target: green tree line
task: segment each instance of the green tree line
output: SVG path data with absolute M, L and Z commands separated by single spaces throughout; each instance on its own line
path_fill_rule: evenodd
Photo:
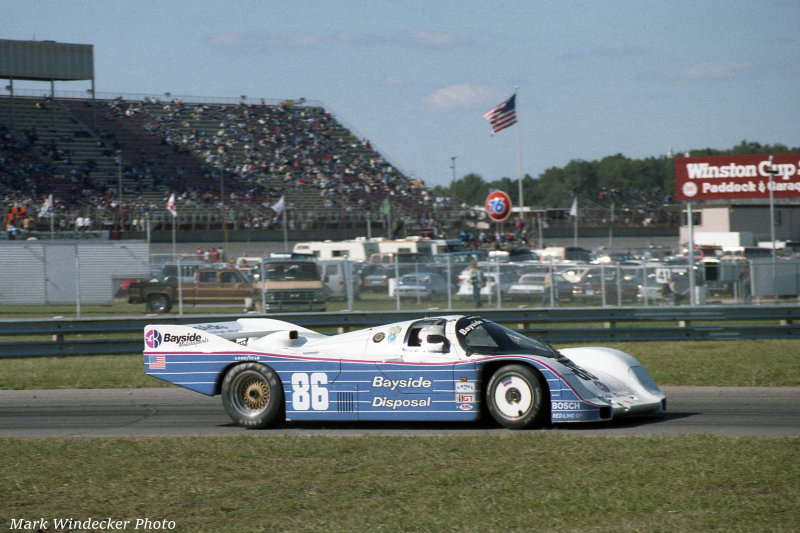
M 572 160 L 563 168 L 550 167 L 536 178 L 526 174 L 522 181 L 525 206 L 539 206 L 555 208 L 569 208 L 575 193 L 582 199 L 601 200 L 613 195 L 623 201 L 654 202 L 659 203 L 672 198 L 675 190 L 675 169 L 674 158 L 667 155 L 642 159 L 632 159 L 617 153 L 594 161 Z M 468 173 L 447 187 L 438 186 L 433 189 L 434 195 L 449 197 L 460 203 L 471 205 L 482 205 L 490 191 L 499 189 L 509 194 L 514 205 L 519 205 L 518 180 L 506 177 L 488 183 L 478 174 Z M 727 151 L 707 148 L 688 151 L 689 156 L 774 154 L 798 152 L 800 148 L 788 148 L 782 144 L 762 145 L 756 142 L 743 141 Z

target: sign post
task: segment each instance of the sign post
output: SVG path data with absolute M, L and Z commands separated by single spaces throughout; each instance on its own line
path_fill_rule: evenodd
M 776 285 L 776 279 L 777 275 L 776 266 L 776 247 L 775 224 L 774 197 L 773 189 L 774 189 L 773 177 L 778 174 L 778 170 L 773 166 L 774 156 L 769 156 L 769 168 L 763 171 L 769 175 L 769 208 L 770 224 L 771 246 L 771 251 L 774 299 L 776 304 L 778 303 L 778 293 Z

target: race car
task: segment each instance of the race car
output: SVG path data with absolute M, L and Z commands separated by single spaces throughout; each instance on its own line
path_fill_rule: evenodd
M 144 359 L 146 374 L 207 395 L 221 395 L 225 411 L 236 424 L 250 428 L 265 428 L 289 421 L 476 421 L 486 412 L 503 427 L 518 429 L 537 427 L 551 423 L 604 421 L 620 415 L 638 413 L 660 413 L 666 409 L 666 398 L 645 368 L 633 357 L 616 349 L 591 347 L 557 350 L 545 343 L 478 316 L 457 315 L 421 318 L 329 336 L 280 320 L 265 318 L 241 318 L 235 321 L 189 325 L 146 325 Z

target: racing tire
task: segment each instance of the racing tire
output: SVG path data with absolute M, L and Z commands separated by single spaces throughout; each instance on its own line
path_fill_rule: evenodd
M 171 310 L 171 305 L 167 296 L 163 294 L 156 294 L 150 295 L 147 299 L 147 307 L 150 312 L 155 313 L 167 313 Z
M 236 365 L 227 372 L 223 380 L 221 388 L 222 403 L 229 417 L 238 425 L 248 428 L 263 428 L 272 426 L 282 421 L 283 392 L 279 377 L 273 369 L 262 364 L 253 362 Z
M 519 364 L 509 364 L 498 369 L 492 376 L 488 384 L 486 394 L 488 410 L 496 422 L 509 429 L 526 429 L 542 425 L 545 421 L 548 413 L 548 405 L 545 385 L 539 373 L 527 366 Z

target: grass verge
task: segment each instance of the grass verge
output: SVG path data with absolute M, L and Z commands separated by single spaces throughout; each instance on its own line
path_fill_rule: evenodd
M 133 439 L 0 440 L 0 461 L 5 467 L 0 475 L 0 524 L 8 529 L 13 517 L 54 518 L 96 518 L 172 520 L 176 531 L 477 531 L 651 531 L 794 531 L 800 521 L 799 439 L 724 438 L 715 436 L 614 438 L 585 438 L 536 432 L 499 436 L 407 437 L 265 437 Z

